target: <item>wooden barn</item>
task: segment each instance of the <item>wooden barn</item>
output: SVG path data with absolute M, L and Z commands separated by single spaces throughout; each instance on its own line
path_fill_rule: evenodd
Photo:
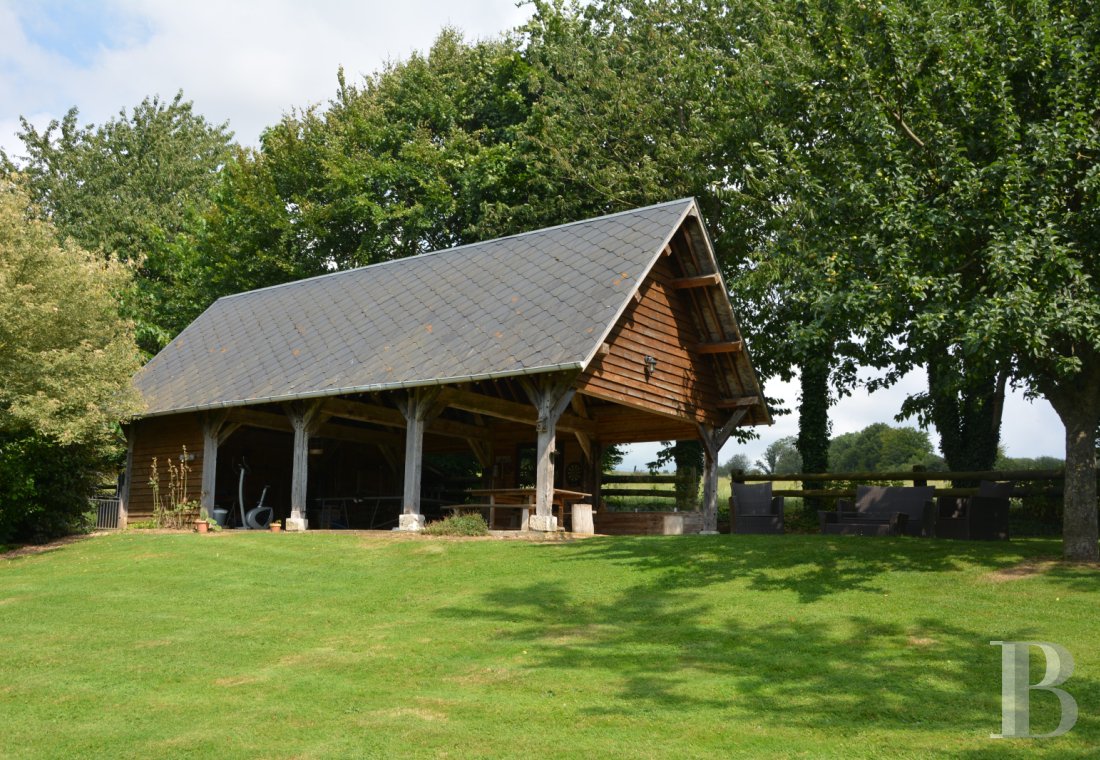
M 156 456 L 161 497 L 168 484 L 165 464 L 183 462 L 194 472 L 191 494 L 206 507 L 241 513 L 238 491 L 249 508 L 263 498 L 289 530 L 335 526 L 421 528 L 425 520 L 462 501 L 494 506 L 491 526 L 551 530 L 567 527 L 570 501 L 600 505 L 601 451 L 608 444 L 698 438 L 706 452 L 702 527 L 716 530 L 717 453 L 736 426 L 771 422 L 695 200 L 686 199 L 225 297 L 209 308 L 139 372 L 134 381 L 144 401 L 144 412 L 126 425 L 129 447 L 121 521 L 151 517 L 154 507 L 151 467 Z M 464 495 L 447 494 L 441 484 L 447 471 L 465 460 L 480 475 Z

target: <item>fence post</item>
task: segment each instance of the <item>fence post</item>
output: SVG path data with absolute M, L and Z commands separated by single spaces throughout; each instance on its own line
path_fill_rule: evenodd
M 914 473 L 913 483 L 914 487 L 927 487 L 927 476 L 921 477 L 917 475 L 926 473 L 926 468 L 922 465 L 913 465 L 912 469 Z

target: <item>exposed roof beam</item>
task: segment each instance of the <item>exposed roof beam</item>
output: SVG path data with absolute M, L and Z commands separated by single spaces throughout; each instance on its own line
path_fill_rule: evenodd
M 331 423 L 323 424 L 313 436 L 360 443 L 384 445 L 395 445 L 403 443 L 403 436 L 399 434 L 358 429 Z M 236 424 L 282 432 L 293 432 L 290 420 L 284 415 L 265 412 L 249 409 L 234 409 L 229 412 L 227 420 Z
M 721 284 L 720 276 L 717 273 L 703 275 L 671 279 L 669 283 L 673 289 L 683 289 L 716 286 Z
M 389 407 L 341 399 L 328 399 L 323 406 L 324 410 L 332 416 L 391 427 L 406 428 L 406 422 L 400 411 Z M 467 424 L 437 417 L 427 423 L 426 432 L 445 436 L 479 440 L 488 438 L 489 432 L 486 427 Z
M 734 353 L 743 351 L 743 343 L 740 339 L 733 341 L 725 341 L 721 342 L 697 344 L 694 348 L 696 353 L 701 354 Z
M 441 391 L 440 400 L 455 408 L 530 425 L 537 424 L 537 413 L 534 406 L 488 396 L 484 394 L 446 387 Z M 568 413 L 562 415 L 557 425 L 558 430 L 595 434 L 596 423 Z

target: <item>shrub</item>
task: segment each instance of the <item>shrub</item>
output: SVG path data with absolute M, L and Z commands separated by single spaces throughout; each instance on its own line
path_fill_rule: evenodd
M 88 530 L 88 497 L 101 477 L 98 470 L 103 464 L 102 458 L 90 447 L 77 444 L 63 445 L 33 434 L 19 435 L 0 434 L 0 543 L 40 543 L 66 534 Z
M 465 512 L 452 515 L 438 521 L 433 522 L 427 525 L 424 531 L 427 535 L 450 536 L 483 536 L 489 534 L 489 528 L 481 514 L 474 512 Z

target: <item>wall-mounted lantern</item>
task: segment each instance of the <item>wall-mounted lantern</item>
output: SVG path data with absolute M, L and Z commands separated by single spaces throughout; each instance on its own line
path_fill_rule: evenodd
M 655 371 L 657 366 L 657 359 L 649 354 L 644 357 L 644 366 L 645 376 L 648 381 Z

